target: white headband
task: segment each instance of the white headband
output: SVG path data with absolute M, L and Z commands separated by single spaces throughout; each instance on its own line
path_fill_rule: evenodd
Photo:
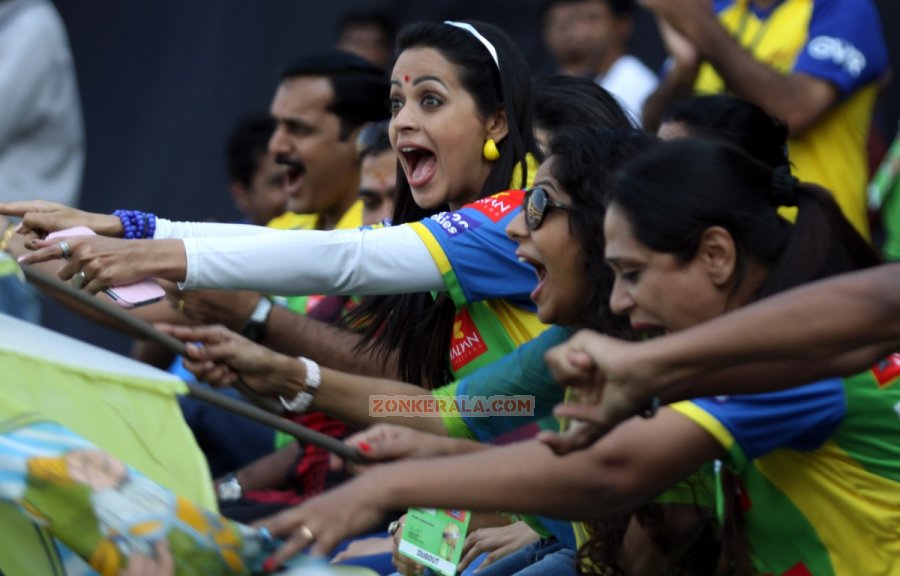
M 489 52 L 498 68 L 500 68 L 497 52 L 493 44 L 489 41 L 471 25 L 467 23 L 451 21 L 444 21 L 445 24 L 462 29 L 470 33 L 478 40 L 482 43 Z

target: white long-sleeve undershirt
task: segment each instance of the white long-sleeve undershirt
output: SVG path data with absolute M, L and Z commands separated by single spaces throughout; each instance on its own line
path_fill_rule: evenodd
M 178 239 L 204 237 L 225 237 L 244 236 L 282 232 L 283 230 L 262 226 L 243 224 L 208 222 L 177 222 L 157 217 L 157 223 L 153 239 Z
M 409 226 L 402 225 L 370 230 L 337 230 L 331 231 L 281 230 L 249 225 L 187 222 L 173 222 L 159 218 L 155 238 L 182 238 L 187 256 L 187 273 L 183 285 L 185 289 L 247 289 L 281 295 L 336 294 L 372 295 L 445 290 L 445 284 L 438 268 L 423 242 Z

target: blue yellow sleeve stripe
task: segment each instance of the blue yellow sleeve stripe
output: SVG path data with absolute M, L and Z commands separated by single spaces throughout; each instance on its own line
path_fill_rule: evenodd
M 692 402 L 688 401 L 674 403 L 668 407 L 684 416 L 698 425 L 710 434 L 729 452 L 734 444 L 734 438 L 724 425 L 713 416 Z

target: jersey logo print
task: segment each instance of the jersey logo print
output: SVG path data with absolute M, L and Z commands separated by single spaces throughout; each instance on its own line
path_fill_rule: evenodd
M 818 36 L 809 42 L 807 50 L 811 57 L 818 60 L 829 61 L 836 65 L 841 67 L 854 78 L 858 78 L 864 71 L 867 63 L 864 54 L 852 44 L 842 39 L 828 36 Z
M 508 214 L 521 205 L 524 198 L 524 190 L 511 190 L 510 191 L 502 192 L 480 200 L 467 206 L 480 212 L 496 223 Z
M 450 348 L 450 360 L 453 371 L 457 372 L 464 366 L 486 352 L 488 348 L 467 310 L 462 310 L 455 318 Z
M 895 382 L 900 375 L 900 353 L 895 353 L 880 362 L 872 368 L 872 372 L 879 386 L 883 388 L 888 386 Z
M 455 236 L 469 230 L 473 230 L 481 226 L 482 223 L 460 211 L 454 212 L 442 212 L 431 216 L 431 219 L 436 222 L 447 235 L 451 237 Z

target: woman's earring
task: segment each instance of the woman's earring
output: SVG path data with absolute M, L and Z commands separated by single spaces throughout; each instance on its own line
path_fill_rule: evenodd
M 494 140 L 489 138 L 484 144 L 483 149 L 483 156 L 488 162 L 493 162 L 499 159 L 500 153 Z

